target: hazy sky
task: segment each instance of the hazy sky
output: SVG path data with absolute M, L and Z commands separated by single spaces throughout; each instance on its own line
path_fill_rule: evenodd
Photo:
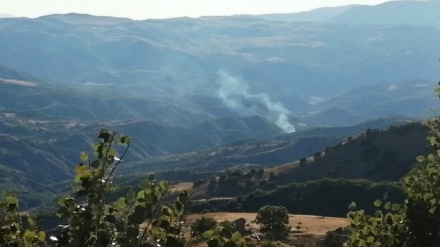
M 8 14 L 19 17 L 23 16 L 30 17 L 36 17 L 56 13 L 68 13 L 72 12 L 111 16 L 126 17 L 134 19 L 165 18 L 186 16 L 193 17 L 213 15 L 251 14 L 272 13 L 286 13 L 303 11 L 326 6 L 339 6 L 353 4 L 365 4 L 372 5 L 387 2 L 384 0 L 0 0 L 0 14 Z

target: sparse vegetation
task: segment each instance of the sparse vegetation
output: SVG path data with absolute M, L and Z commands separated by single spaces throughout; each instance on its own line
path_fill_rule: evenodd
M 302 214 L 322 215 L 338 217 L 346 217 L 347 205 L 354 200 L 369 212 L 374 212 L 375 208 L 369 203 L 377 198 L 383 198 L 385 194 L 389 200 L 403 201 L 403 192 L 397 183 L 389 182 L 373 182 L 366 180 L 334 179 L 322 179 L 300 183 L 294 183 L 277 187 L 267 190 L 261 190 L 268 187 L 267 181 L 262 180 L 257 190 L 254 188 L 252 192 L 244 196 L 222 201 L 223 209 L 232 212 L 246 211 L 247 212 L 257 212 L 259 208 L 265 206 L 269 202 L 285 207 L 291 212 Z M 204 209 L 208 209 L 211 211 L 219 211 L 219 200 L 208 201 L 196 202 L 190 205 L 191 211 L 198 212 Z M 332 205 L 330 208 L 326 205 Z M 264 182 L 264 186 L 260 185 Z
M 374 205 L 378 208 L 374 214 L 368 214 L 363 210 L 357 210 L 355 202 L 350 205 L 351 210 L 348 215 L 351 220 L 351 224 L 355 231 L 344 246 L 348 247 L 353 246 L 378 246 L 399 247 L 403 246 L 414 247 L 432 247 L 440 245 L 440 165 L 440 145 L 439 116 L 427 120 L 425 125 L 429 131 L 430 135 L 427 139 L 434 152 L 426 156 L 422 155 L 417 157 L 418 165 L 407 175 L 402 180 L 402 187 L 405 194 L 405 201 L 396 203 L 390 200 L 375 200 Z M 440 87 L 435 90 L 440 97 Z

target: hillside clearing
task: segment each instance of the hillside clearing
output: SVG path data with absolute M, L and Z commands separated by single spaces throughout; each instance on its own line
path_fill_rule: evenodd
M 332 231 L 338 228 L 343 227 L 347 227 L 350 223 L 348 219 L 344 218 L 326 217 L 322 216 L 306 215 L 298 215 L 290 214 L 289 223 L 293 230 L 292 231 L 293 235 L 309 235 L 324 236 L 328 231 Z M 200 217 L 205 217 L 212 218 L 219 222 L 228 220 L 229 221 L 233 221 L 237 219 L 242 218 L 246 219 L 247 224 L 249 224 L 248 228 L 253 230 L 257 230 L 259 229 L 258 225 L 252 222 L 256 217 L 257 213 L 241 213 L 219 212 L 213 212 L 215 213 L 197 214 L 189 215 L 187 218 L 189 223 Z M 299 227 L 298 231 L 297 229 L 298 225 Z

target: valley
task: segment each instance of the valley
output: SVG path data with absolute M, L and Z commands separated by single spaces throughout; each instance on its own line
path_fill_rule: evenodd
M 132 138 L 128 152 L 118 164 L 117 175 L 111 178 L 112 190 L 107 195 L 111 200 L 144 186 L 152 173 L 156 179 L 170 181 L 169 193 L 163 196 L 165 202 L 188 191 L 188 224 L 204 216 L 220 222 L 245 217 L 250 231 L 260 231 L 259 225 L 252 223 L 259 209 L 266 205 L 284 206 L 290 214 L 289 223 L 293 228 L 283 246 L 324 246 L 325 238 L 346 239 L 350 223 L 347 217 L 348 205 L 353 202 L 366 213 L 375 214 L 377 199 L 404 204 L 407 191 L 402 187 L 405 177 L 420 165 L 419 158 L 437 152 L 437 141 L 427 127 L 426 118 L 437 119 L 438 99 L 434 90 L 440 77 L 439 56 L 440 26 L 435 8 L 440 8 L 439 0 L 424 1 L 393 1 L 372 6 L 356 5 L 331 7 L 296 13 L 137 20 L 76 13 L 46 15 L 38 18 L 0 17 L 0 195 L 12 191 L 20 200 L 20 209 L 40 215 L 47 221 L 43 227 L 53 230 L 60 222 L 54 217 L 50 203 L 58 201 L 59 196 L 82 184 L 83 166 L 91 169 L 90 159 L 99 153 L 93 143 L 103 140 L 95 134 L 104 128 Z M 124 151 L 124 147 L 110 146 L 116 149 L 115 161 Z M 122 208 L 126 202 L 116 201 Z

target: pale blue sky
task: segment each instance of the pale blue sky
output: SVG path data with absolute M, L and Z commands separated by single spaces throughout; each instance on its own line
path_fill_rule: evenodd
M 298 12 L 326 6 L 339 6 L 353 4 L 362 4 L 373 5 L 385 2 L 387 0 L 0 0 L 0 14 L 8 14 L 19 17 L 36 17 L 56 13 L 69 13 L 71 12 L 110 16 L 125 17 L 136 19 L 162 18 L 179 17 L 184 16 L 195 17 L 211 15 L 255 14 L 270 13 L 285 13 Z

